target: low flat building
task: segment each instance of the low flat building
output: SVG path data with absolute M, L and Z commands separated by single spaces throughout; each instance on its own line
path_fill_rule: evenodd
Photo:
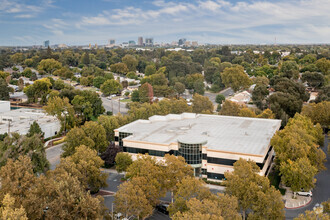
M 223 180 L 225 171 L 232 171 L 234 163 L 241 158 L 255 161 L 261 170 L 259 175 L 265 175 L 268 171 L 274 152 L 270 145 L 270 141 L 275 132 L 281 127 L 281 120 L 240 117 L 186 113 L 180 114 L 171 114 L 164 116 L 153 116 L 146 120 L 138 120 L 114 130 L 116 143 L 123 148 L 123 151 L 132 154 L 134 160 L 138 153 L 151 155 L 160 160 L 167 154 L 180 155 L 184 157 L 187 163 L 194 167 L 195 176 L 206 177 L 210 180 Z
M 44 138 L 52 137 L 57 134 L 60 130 L 61 125 L 57 118 L 52 116 L 47 115 L 43 110 L 35 109 L 20 108 L 20 109 L 2 112 L 0 114 L 0 134 L 11 132 L 11 133 L 15 132 L 23 135 L 27 134 L 31 124 L 35 121 L 38 123 L 41 129 L 44 133 Z M 9 105 L 10 109 L 10 102 Z

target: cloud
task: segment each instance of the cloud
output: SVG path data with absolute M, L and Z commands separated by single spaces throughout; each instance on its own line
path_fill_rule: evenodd
M 36 21 L 37 31 L 43 34 L 43 38 L 55 41 L 78 44 L 92 42 L 105 42 L 109 38 L 115 38 L 119 41 L 126 41 L 141 36 L 151 36 L 158 42 L 169 42 L 185 36 L 190 41 L 195 40 L 206 43 L 242 44 L 247 43 L 273 43 L 276 36 L 278 43 L 330 43 L 330 28 L 329 24 L 330 18 L 330 0 L 279 0 L 275 1 L 267 0 L 241 0 L 237 1 L 225 0 L 199 0 L 181 1 L 167 0 L 139 1 L 139 4 L 129 3 L 133 1 L 103 0 L 101 5 L 109 5 L 110 8 L 100 7 L 95 3 L 94 8 L 84 13 L 63 10 L 64 6 L 55 10 L 60 19 L 47 18 Z M 53 1 L 35 0 L 45 2 L 41 4 L 29 4 L 22 0 L 0 0 L 0 13 L 5 13 L 18 19 L 27 18 L 39 15 L 53 5 Z M 108 4 L 104 2 L 115 2 L 115 4 Z
M 216 11 L 222 6 L 216 2 L 208 0 L 209 1 L 201 1 L 199 4 L 200 8 L 205 9 L 212 11 Z
M 0 12 L 2 13 L 11 14 L 24 13 L 24 15 L 16 15 L 13 17 L 22 18 L 34 17 L 36 15 L 35 14 L 43 12 L 46 9 L 53 6 L 53 1 L 49 0 L 41 0 L 36 4 L 28 4 L 24 2 L 26 1 L 20 0 L 0 0 Z M 27 13 L 31 14 L 31 16 L 27 16 Z

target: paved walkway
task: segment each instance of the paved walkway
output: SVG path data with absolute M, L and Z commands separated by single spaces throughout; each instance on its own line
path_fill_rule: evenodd
M 296 196 L 295 200 L 293 197 L 293 193 L 290 189 L 290 188 L 285 187 L 286 189 L 286 193 L 283 197 L 283 198 L 285 201 L 285 208 L 290 209 L 294 209 L 303 207 L 307 205 L 312 201 L 312 197 L 305 196 L 301 196 L 297 195 Z

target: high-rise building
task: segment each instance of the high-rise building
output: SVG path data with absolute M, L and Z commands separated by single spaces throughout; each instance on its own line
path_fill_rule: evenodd
M 45 41 L 44 42 L 44 47 L 48 48 L 50 46 L 50 42 L 51 41 L 47 40 Z
M 199 46 L 198 45 L 198 42 L 196 41 L 192 41 L 191 45 L 195 47 Z
M 109 45 L 114 45 L 115 43 L 115 39 L 109 39 Z
M 148 46 L 153 46 L 153 38 L 146 38 L 145 41 L 145 45 Z
M 132 40 L 129 41 L 129 46 L 135 46 L 136 44 L 136 42 Z
M 143 37 L 138 37 L 138 46 L 143 46 Z
M 179 38 L 178 45 L 180 46 L 184 45 L 186 41 L 186 39 L 185 38 L 181 38 L 180 40 Z

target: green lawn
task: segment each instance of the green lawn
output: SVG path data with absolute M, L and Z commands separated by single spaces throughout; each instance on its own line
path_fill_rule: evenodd
M 120 100 L 120 102 L 127 103 L 127 102 L 131 102 L 131 99 L 122 99 L 124 100 Z

